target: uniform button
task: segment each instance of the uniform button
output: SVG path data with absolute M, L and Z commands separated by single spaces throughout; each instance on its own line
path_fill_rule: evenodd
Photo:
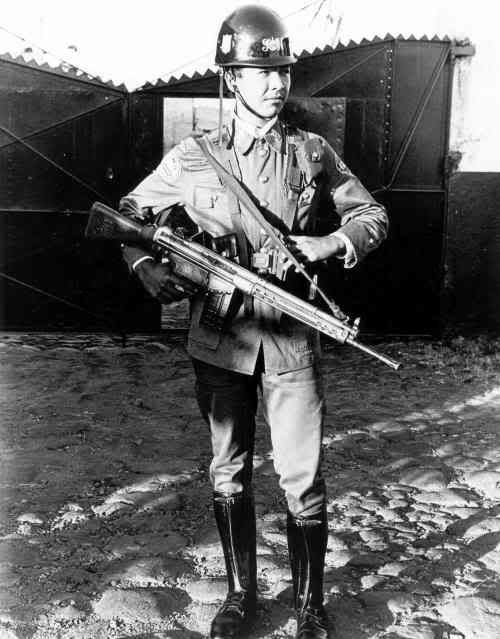
M 269 176 L 265 175 L 261 175 L 259 179 L 261 183 L 267 183 L 269 180 Z

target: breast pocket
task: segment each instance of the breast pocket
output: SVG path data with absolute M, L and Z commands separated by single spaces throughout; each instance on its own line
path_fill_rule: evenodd
M 217 209 L 224 205 L 225 199 L 225 193 L 223 189 L 204 186 L 196 186 L 194 190 L 194 206 L 198 209 Z
M 193 210 L 190 210 L 190 215 L 201 228 L 216 237 L 231 232 L 232 224 L 227 202 L 227 195 L 224 189 L 215 187 L 200 185 L 195 185 L 193 192 Z

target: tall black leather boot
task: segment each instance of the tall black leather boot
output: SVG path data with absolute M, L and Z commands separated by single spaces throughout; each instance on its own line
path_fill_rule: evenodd
M 288 545 L 292 576 L 294 596 L 294 603 L 297 614 L 297 628 L 296 639 L 325 639 L 329 638 L 328 619 L 323 604 L 323 584 L 324 562 L 327 544 L 328 532 L 326 510 L 324 509 L 320 514 L 309 517 L 295 517 L 288 513 L 287 520 L 287 529 Z
M 245 634 L 254 618 L 256 602 L 256 529 L 253 499 L 244 493 L 229 496 L 219 493 L 214 493 L 214 511 L 223 549 L 228 581 L 228 595 L 212 622 L 210 635 L 211 639 L 235 639 Z

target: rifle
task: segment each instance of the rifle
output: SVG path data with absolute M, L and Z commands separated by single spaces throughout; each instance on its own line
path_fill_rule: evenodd
M 92 206 L 85 234 L 86 238 L 99 239 L 109 239 L 131 244 L 142 244 L 150 247 L 155 245 L 167 250 L 170 263 L 175 273 L 190 280 L 204 289 L 216 287 L 230 294 L 237 289 L 308 325 L 343 344 L 346 343 L 380 360 L 395 370 L 401 366 L 399 362 L 367 346 L 356 339 L 359 331 L 357 322 L 351 324 L 347 321 L 343 321 L 269 282 L 263 278 L 212 250 L 192 241 L 183 238 L 166 226 L 156 227 L 143 226 L 102 203 L 97 202 Z

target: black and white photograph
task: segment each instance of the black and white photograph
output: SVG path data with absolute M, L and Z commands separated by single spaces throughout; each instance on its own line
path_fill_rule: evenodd
M 500 39 L 493 1 L 311 0 L 129 1 L 7 0 L 0 23 L 0 639 L 500 639 Z

